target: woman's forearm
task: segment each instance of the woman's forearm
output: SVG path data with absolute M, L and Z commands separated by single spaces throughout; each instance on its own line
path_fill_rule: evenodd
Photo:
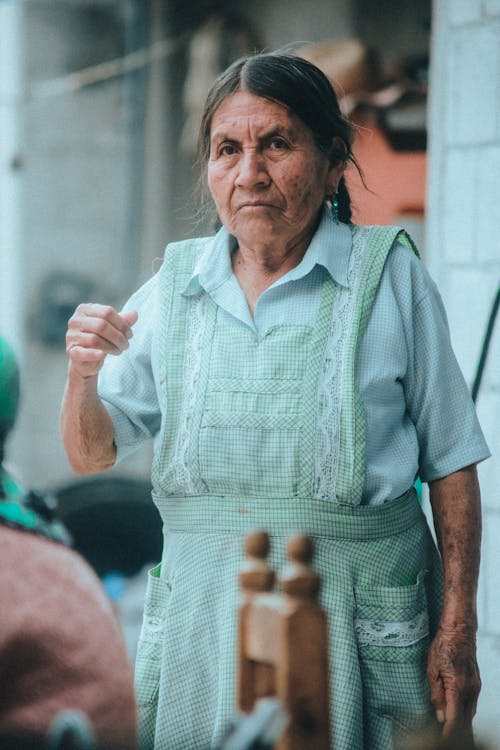
M 477 628 L 476 603 L 480 556 L 481 532 L 481 518 L 480 495 L 476 467 L 472 465 L 429 484 L 430 496 L 435 528 L 444 568 L 444 597 L 441 623 L 451 627 L 463 626 Z
M 429 648 L 427 670 L 430 688 L 430 699 L 436 711 L 437 718 L 442 724 L 442 735 L 449 738 L 469 736 L 472 730 L 472 720 L 476 710 L 481 683 L 476 657 L 476 641 L 477 619 L 476 601 L 480 555 L 481 527 L 480 495 L 475 466 L 471 466 L 430 484 L 430 496 L 438 542 L 443 561 L 444 575 L 444 594 L 442 614 L 437 632 Z
M 83 303 L 77 307 L 69 321 L 66 337 L 66 351 L 69 357 L 68 376 L 61 410 L 61 431 L 64 445 L 73 470 L 80 474 L 96 473 L 105 470 L 114 464 L 116 456 L 113 423 L 97 393 L 97 377 L 106 356 L 120 354 L 128 347 L 132 332 L 131 327 L 137 320 L 137 312 L 131 310 L 120 315 L 113 307 L 92 303 Z
M 79 474 L 86 474 L 99 472 L 108 468 L 114 464 L 116 453 L 113 424 L 109 415 L 98 396 L 97 389 L 97 375 L 83 377 L 74 371 L 70 362 L 68 373 L 68 377 L 64 394 L 61 412 L 61 430 L 64 446 L 73 470 Z

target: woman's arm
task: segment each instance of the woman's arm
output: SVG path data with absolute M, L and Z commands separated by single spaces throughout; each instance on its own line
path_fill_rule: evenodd
M 71 466 L 76 473 L 85 474 L 103 471 L 114 464 L 116 453 L 113 424 L 97 393 L 97 383 L 98 373 L 107 354 L 118 355 L 125 350 L 132 335 L 131 327 L 137 320 L 137 312 L 118 313 L 111 307 L 93 304 L 79 305 L 69 322 L 66 340 L 66 350 L 69 358 L 68 375 L 61 411 L 61 430 L 63 441 Z
M 443 722 L 443 735 L 452 736 L 455 731 L 462 733 L 470 731 L 481 685 L 476 658 L 476 641 L 477 619 L 476 600 L 480 558 L 481 526 L 480 494 L 475 464 L 429 483 L 431 503 L 436 533 L 444 568 L 444 597 L 442 614 L 438 631 L 429 651 L 428 670 L 432 701 L 439 721 Z

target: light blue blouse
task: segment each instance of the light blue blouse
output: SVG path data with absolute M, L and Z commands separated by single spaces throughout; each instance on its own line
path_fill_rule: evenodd
M 374 504 L 398 497 L 412 485 L 417 475 L 426 483 L 490 456 L 477 419 L 473 403 L 451 347 L 446 316 L 437 288 L 420 260 L 404 245 L 396 243 L 387 260 L 368 325 L 358 351 L 357 376 L 366 416 L 366 468 L 362 503 Z M 259 298 L 252 318 L 244 295 L 232 270 L 230 256 L 236 242 L 223 227 L 215 236 L 213 245 L 200 259 L 183 294 L 192 296 L 201 290 L 210 295 L 234 327 L 246 326 L 261 338 L 270 327 L 283 322 L 313 326 L 319 306 L 324 278 L 329 273 L 337 284 L 346 286 L 349 255 L 351 251 L 351 231 L 347 225 L 333 223 L 325 211 L 315 235 L 300 264 L 274 283 Z M 99 393 L 114 423 L 118 462 L 149 438 L 158 439 L 161 416 L 158 405 L 159 369 L 151 345 L 155 322 L 158 318 L 158 278 L 156 274 L 130 298 L 125 309 L 136 309 L 140 314 L 129 349 L 118 357 L 107 357 L 99 377 Z

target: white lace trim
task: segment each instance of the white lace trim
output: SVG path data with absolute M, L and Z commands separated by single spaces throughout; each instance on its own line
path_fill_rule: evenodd
M 402 647 L 411 645 L 423 639 L 429 634 L 429 620 L 427 611 L 423 611 L 410 620 L 401 622 L 390 622 L 377 620 L 363 619 L 359 618 L 355 620 L 355 630 L 358 644 L 362 646 L 387 646 Z
M 371 230 L 366 227 L 353 227 L 353 240 L 348 272 L 348 288 L 339 286 L 334 301 L 329 331 L 319 377 L 315 455 L 315 469 L 313 495 L 315 499 L 336 500 L 336 482 L 338 473 L 340 454 L 340 419 L 343 377 L 345 366 L 346 347 L 350 338 L 354 311 L 359 287 L 364 250 Z
M 202 345 L 206 321 L 206 316 L 205 312 L 207 295 L 201 292 L 190 300 L 190 308 L 188 314 L 185 358 L 183 372 L 185 377 L 182 402 L 173 461 L 175 482 L 180 486 L 184 487 L 187 493 L 193 493 L 197 490 L 196 479 L 192 474 L 189 467 L 189 450 L 192 433 L 191 426 L 193 411 L 193 406 L 195 402 L 202 361 Z
M 163 642 L 166 626 L 165 616 L 160 616 L 148 615 L 144 614 L 143 620 L 139 638 L 141 641 L 156 644 Z

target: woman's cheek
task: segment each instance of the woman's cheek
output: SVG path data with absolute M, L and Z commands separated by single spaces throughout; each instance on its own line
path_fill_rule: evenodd
M 211 192 L 223 192 L 227 190 L 232 181 L 231 170 L 224 166 L 216 165 L 208 169 L 208 185 Z
M 305 181 L 298 176 L 289 179 L 288 184 L 288 195 L 290 203 L 303 209 L 311 193 L 310 186 L 307 181 Z

